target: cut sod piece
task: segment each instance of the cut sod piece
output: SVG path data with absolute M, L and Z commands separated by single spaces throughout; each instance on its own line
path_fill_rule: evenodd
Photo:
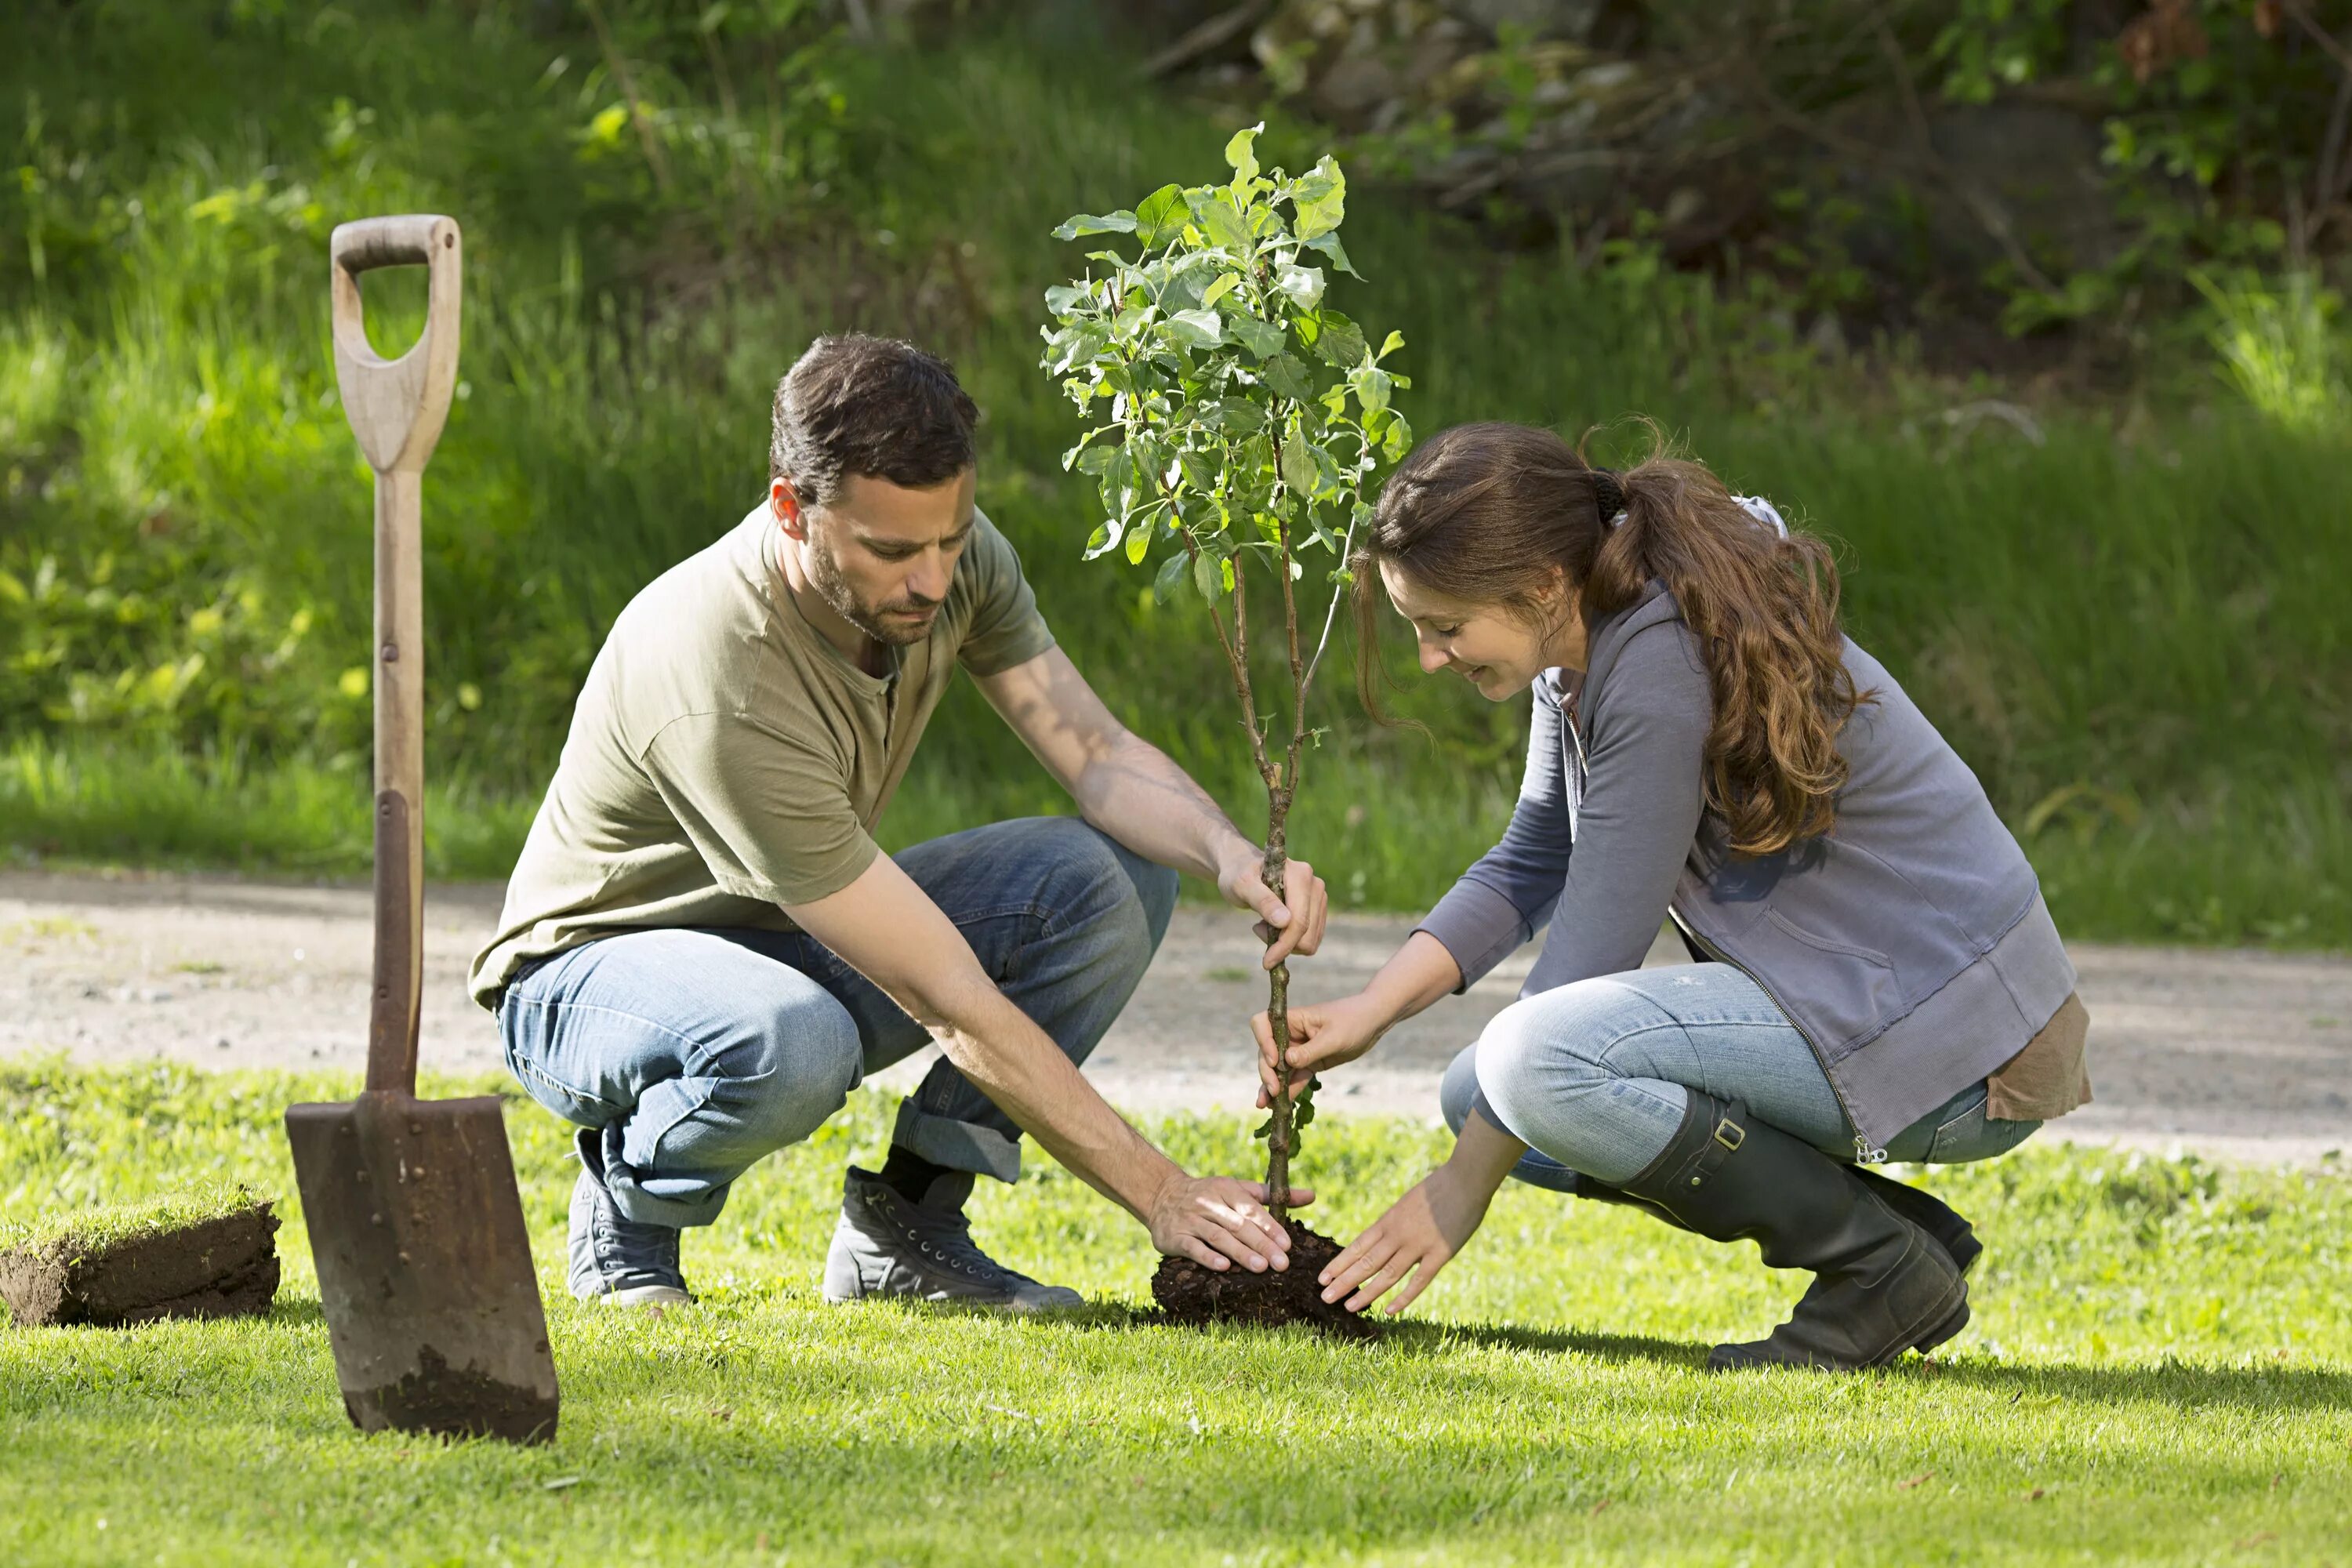
M 1286 1226 L 1292 1243 L 1286 1269 L 1253 1272 L 1236 1266 L 1222 1271 L 1208 1268 L 1190 1259 L 1164 1256 L 1151 1280 L 1152 1296 L 1171 1321 L 1191 1326 L 1229 1322 L 1267 1327 L 1302 1321 L 1335 1337 L 1373 1340 L 1381 1337 L 1380 1326 L 1366 1317 L 1322 1300 L 1318 1274 L 1342 1248 L 1333 1240 L 1291 1220 Z
M 268 1310 L 279 1281 L 279 1266 L 273 1237 L 279 1225 L 268 1204 L 238 1187 L 213 1184 L 136 1203 L 118 1205 L 0 1230 L 0 1296 L 18 1327 L 77 1324 L 120 1326 L 170 1317 L 215 1318 L 261 1314 Z

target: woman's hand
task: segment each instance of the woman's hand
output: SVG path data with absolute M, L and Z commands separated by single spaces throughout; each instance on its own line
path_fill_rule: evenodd
M 1422 1180 L 1321 1271 L 1322 1297 L 1328 1302 L 1344 1300 L 1348 1310 L 1361 1312 L 1396 1286 L 1404 1287 L 1384 1309 L 1391 1316 L 1402 1311 L 1467 1243 L 1484 1219 L 1494 1188 L 1480 1188 L 1450 1162 Z
M 1473 1110 L 1447 1162 L 1412 1189 L 1320 1271 L 1318 1278 L 1326 1302 L 1344 1301 L 1348 1310 L 1361 1312 L 1411 1274 L 1410 1283 L 1385 1309 L 1391 1316 L 1404 1310 L 1476 1232 L 1500 1184 L 1528 1149 L 1527 1145 Z
M 1290 1083 L 1295 1091 L 1315 1072 L 1353 1060 L 1368 1052 L 1396 1019 L 1391 1007 L 1368 991 L 1325 1004 L 1291 1005 L 1288 1009 Z M 1268 1012 L 1261 1011 L 1251 1019 L 1259 1048 L 1261 1085 L 1257 1104 L 1266 1106 L 1279 1083 L 1276 1046 Z

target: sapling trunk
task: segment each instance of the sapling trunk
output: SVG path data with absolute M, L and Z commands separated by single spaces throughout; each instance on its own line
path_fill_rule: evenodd
M 1268 1135 L 1268 1164 L 1265 1181 L 1268 1205 L 1277 1221 L 1286 1216 L 1289 1187 L 1289 1160 L 1294 1149 L 1294 1099 L 1290 1087 L 1287 990 L 1289 975 L 1286 961 L 1276 964 L 1269 973 L 1269 1024 L 1276 1048 L 1276 1089 L 1273 1094 Z M 1269 785 L 1269 816 L 1261 876 L 1266 887 L 1279 898 L 1283 895 L 1286 861 L 1286 831 L 1289 795 L 1287 785 Z

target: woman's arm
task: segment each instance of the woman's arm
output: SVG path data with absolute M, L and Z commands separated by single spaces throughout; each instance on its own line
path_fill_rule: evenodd
M 1678 879 L 1692 853 L 1705 809 L 1705 747 L 1713 719 L 1713 695 L 1694 635 L 1676 620 L 1636 633 L 1621 649 L 1585 727 L 1588 770 L 1578 820 L 1576 854 L 1567 869 L 1546 942 L 1526 984 L 1528 993 L 1638 968 L 1664 922 Z
M 1403 1310 L 1466 1244 L 1482 1222 L 1495 1192 L 1528 1147 L 1475 1110 L 1465 1121 L 1452 1155 L 1327 1265 L 1318 1277 L 1327 1303 L 1345 1299 L 1348 1310 L 1362 1311 L 1411 1274 L 1411 1279 L 1384 1310 L 1391 1316 Z
M 1461 971 L 1445 945 L 1425 931 L 1415 931 L 1360 994 L 1326 1004 L 1292 1005 L 1289 1010 L 1291 1085 L 1301 1086 L 1314 1071 L 1332 1068 L 1362 1056 L 1396 1023 L 1415 1015 L 1459 986 Z M 1258 1103 L 1267 1105 L 1278 1080 L 1275 1044 L 1268 1013 L 1262 1011 L 1251 1020 L 1260 1050 L 1261 1088 Z

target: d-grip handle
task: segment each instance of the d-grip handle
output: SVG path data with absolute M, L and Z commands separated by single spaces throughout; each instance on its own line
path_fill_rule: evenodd
M 454 390 L 458 354 L 462 249 L 458 225 L 449 217 L 433 215 L 408 215 L 360 220 L 338 226 L 330 238 L 332 338 L 338 384 L 350 425 L 366 459 L 378 472 L 421 471 L 439 437 Z M 370 269 L 397 265 L 424 265 L 429 272 L 425 328 L 415 345 L 394 361 L 375 353 L 366 338 L 358 276 Z

